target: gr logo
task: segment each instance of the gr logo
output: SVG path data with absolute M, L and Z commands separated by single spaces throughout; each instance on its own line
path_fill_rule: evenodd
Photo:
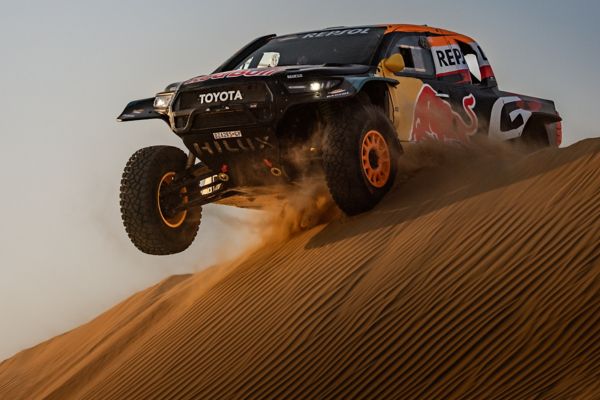
M 507 104 L 515 103 L 523 100 L 519 97 L 515 96 L 500 97 L 494 104 L 491 112 L 489 128 L 489 134 L 490 138 L 501 140 L 507 140 L 516 138 L 522 135 L 522 133 L 526 125 L 532 114 L 531 111 L 519 108 L 512 111 L 508 114 L 511 124 L 514 124 L 519 116 L 520 118 L 519 125 L 511 129 L 503 131 L 501 127 L 502 116 L 504 108 Z

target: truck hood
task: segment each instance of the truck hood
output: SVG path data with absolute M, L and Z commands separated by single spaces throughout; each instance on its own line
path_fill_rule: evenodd
M 314 65 L 292 66 L 285 66 L 269 68 L 238 70 L 223 72 L 207 75 L 203 75 L 195 77 L 182 83 L 182 87 L 202 86 L 202 83 L 223 80 L 229 81 L 235 79 L 255 77 L 284 77 L 288 79 L 304 78 L 314 76 L 353 75 L 362 75 L 367 73 L 374 67 L 366 65 L 350 64 L 352 65 Z

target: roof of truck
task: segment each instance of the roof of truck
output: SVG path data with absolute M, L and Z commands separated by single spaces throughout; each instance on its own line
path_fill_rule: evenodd
M 472 38 L 455 32 L 439 28 L 422 25 L 400 24 L 385 24 L 380 26 L 386 27 L 386 34 L 394 32 L 421 32 L 432 33 L 442 35 L 446 35 L 451 36 L 462 41 L 469 42 L 475 42 Z
M 353 26 L 345 26 L 329 27 L 322 30 L 324 31 L 344 29 L 345 30 L 349 29 L 372 28 L 386 28 L 385 34 L 396 32 L 405 32 L 428 33 L 451 36 L 458 40 L 466 42 L 475 42 L 475 40 L 465 35 L 451 31 L 426 25 L 404 24 L 381 24 L 377 25 Z

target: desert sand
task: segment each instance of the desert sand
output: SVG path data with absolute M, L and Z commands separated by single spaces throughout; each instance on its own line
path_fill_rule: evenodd
M 600 399 L 600 139 L 593 139 L 562 149 L 547 149 L 525 157 L 490 150 L 477 156 L 423 152 L 421 161 L 411 166 L 410 158 L 395 190 L 373 211 L 357 217 L 338 219 L 286 238 L 268 237 L 265 243 L 243 259 L 193 275 L 172 277 L 126 300 L 85 325 L 22 352 L 0 364 L 0 399 L 195 399 L 298 398 L 315 399 Z

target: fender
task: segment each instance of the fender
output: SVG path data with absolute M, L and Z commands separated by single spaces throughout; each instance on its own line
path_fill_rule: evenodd
M 356 77 L 343 77 L 344 82 L 341 86 L 327 94 L 322 100 L 329 100 L 333 98 L 351 98 L 355 97 L 361 93 L 367 84 L 376 84 L 388 86 L 396 86 L 399 82 L 393 79 L 381 77 L 365 76 L 360 76 Z
M 561 117 L 557 114 L 550 113 L 546 112 L 533 112 L 530 121 L 539 121 L 545 124 L 560 122 L 562 121 L 562 117 Z
M 537 126 L 544 129 L 547 137 L 548 143 L 552 146 L 560 146 L 562 142 L 562 126 L 560 123 L 563 119 L 557 114 L 546 112 L 537 112 L 533 112 L 533 113 L 525 128 L 525 133 L 531 127 Z
M 129 102 L 121 114 L 117 117 L 117 121 L 122 122 L 140 120 L 157 119 L 161 119 L 168 123 L 168 118 L 164 115 L 157 112 L 154 108 L 154 97 L 150 98 L 138 100 Z
M 396 86 L 400 83 L 397 80 L 389 78 L 370 76 L 372 77 L 349 77 L 345 79 L 355 88 L 356 92 L 360 92 L 366 83 L 375 82 L 381 82 L 392 86 Z

